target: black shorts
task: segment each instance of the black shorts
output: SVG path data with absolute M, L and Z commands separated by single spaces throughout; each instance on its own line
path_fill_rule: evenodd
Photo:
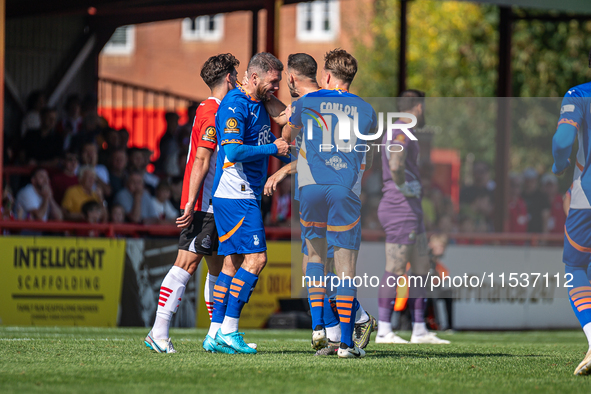
M 179 249 L 188 251 L 196 254 L 200 254 L 210 256 L 215 252 L 217 252 L 219 242 L 217 230 L 215 224 L 213 213 L 197 211 L 193 213 L 193 219 L 189 227 L 182 229 L 179 240 Z

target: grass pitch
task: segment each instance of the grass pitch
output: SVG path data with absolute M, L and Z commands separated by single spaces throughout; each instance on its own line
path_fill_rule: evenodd
M 576 377 L 571 374 L 584 356 L 587 347 L 584 335 L 577 331 L 498 333 L 460 333 L 440 336 L 452 341 L 452 345 L 380 345 L 370 342 L 365 360 L 358 360 L 314 357 L 309 344 L 311 332 L 307 331 L 247 330 L 246 341 L 258 342 L 259 355 L 230 355 L 205 353 L 200 346 L 206 330 L 184 329 L 172 330 L 171 334 L 178 353 L 170 355 L 152 353 L 142 344 L 147 329 L 132 329 L 0 327 L 0 393 L 159 393 L 186 392 L 229 393 L 233 392 L 306 393 L 463 393 L 591 393 L 591 377 Z

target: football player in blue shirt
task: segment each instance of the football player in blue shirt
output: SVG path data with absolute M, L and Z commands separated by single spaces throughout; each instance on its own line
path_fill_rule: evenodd
M 238 331 L 239 318 L 242 308 L 248 301 L 255 287 L 260 273 L 266 264 L 266 243 L 260 204 L 264 183 L 266 179 L 269 156 L 274 155 L 289 163 L 289 145 L 282 139 L 276 139 L 271 130 L 270 117 L 264 105 L 279 87 L 283 65 L 276 57 L 269 53 L 259 53 L 252 57 L 247 68 L 248 82 L 232 90 L 223 99 L 216 114 L 216 130 L 218 134 L 218 152 L 213 190 L 213 206 L 216 213 L 215 220 L 219 236 L 218 254 L 226 256 L 238 270 L 233 277 L 221 272 L 214 287 L 214 309 L 211 324 L 221 324 L 215 338 L 217 344 L 233 349 L 229 353 L 257 353 L 256 349 L 247 345 Z
M 552 142 L 552 151 L 554 159 L 553 172 L 558 175 L 562 175 L 570 165 L 569 157 L 575 140 L 578 136 L 578 148 L 575 165 L 573 183 L 571 187 L 571 199 L 565 226 L 563 261 L 567 278 L 572 286 L 569 290 L 569 296 L 572 308 L 581 325 L 589 343 L 589 349 L 584 359 L 574 371 L 574 375 L 586 375 L 591 374 L 591 220 L 591 174 L 588 170 L 591 159 L 591 118 L 589 112 L 591 105 L 591 83 L 587 83 L 569 89 L 562 102 L 561 112 L 557 129 Z
M 327 345 L 325 325 L 323 316 L 326 285 L 324 281 L 327 250 L 327 232 L 330 232 L 334 253 L 337 277 L 355 277 L 357 255 L 361 238 L 360 216 L 361 204 L 358 194 L 354 190 L 366 164 L 371 166 L 372 152 L 362 139 L 358 139 L 358 134 L 371 135 L 377 127 L 377 117 L 372 107 L 356 95 L 349 93 L 348 89 L 357 71 L 357 60 L 344 50 L 336 49 L 326 54 L 324 68 L 322 72 L 322 84 L 326 89 L 308 93 L 293 104 L 287 135 L 294 135 L 304 127 L 297 167 L 300 196 L 301 225 L 309 255 L 305 276 L 309 278 L 308 289 L 314 328 L 312 341 L 314 347 L 321 348 Z M 366 353 L 353 342 L 353 331 L 355 323 L 356 288 L 350 279 L 341 281 L 337 288 L 336 301 L 342 334 L 338 356 L 342 358 L 362 358 Z M 349 136 L 342 134 L 343 130 L 349 130 Z

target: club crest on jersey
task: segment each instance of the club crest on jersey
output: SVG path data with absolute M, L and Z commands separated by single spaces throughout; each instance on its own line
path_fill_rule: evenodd
M 212 245 L 212 243 L 210 235 L 208 234 L 202 241 L 201 246 L 206 249 L 210 249 Z
M 202 137 L 202 140 L 214 143 L 216 142 L 216 131 L 214 127 L 213 126 L 209 126 L 205 131 L 205 132 Z
M 237 120 L 235 118 L 231 117 L 226 122 L 226 128 L 224 129 L 225 133 L 239 133 L 239 129 L 237 128 L 238 124 Z
M 346 162 L 345 164 L 339 156 L 334 156 L 329 159 L 325 160 L 325 164 L 332 167 L 337 171 L 348 167 Z
M 259 245 L 260 241 L 258 237 L 258 235 L 253 235 L 254 245 L 257 246 Z

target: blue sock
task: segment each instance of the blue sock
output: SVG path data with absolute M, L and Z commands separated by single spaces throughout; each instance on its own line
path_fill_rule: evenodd
M 230 294 L 227 308 L 226 315 L 233 318 L 239 318 L 243 307 L 248 301 L 255 287 L 259 277 L 255 275 L 241 268 L 240 268 L 232 280 L 230 287 L 229 294 Z
M 230 287 L 233 278 L 232 277 L 221 272 L 219 275 L 214 287 L 213 298 L 214 304 L 211 323 L 222 323 L 225 315 L 228 303 L 229 294 L 228 290 Z
M 336 292 L 337 286 L 333 287 L 332 284 L 332 277 L 338 277 L 337 275 L 331 272 L 330 272 L 326 274 L 326 294 L 327 294 L 329 298 L 334 298 L 335 295 L 336 297 Z M 336 279 L 334 283 L 337 283 Z
M 337 289 L 336 302 L 337 300 L 337 306 L 341 327 L 341 343 L 345 344 L 349 347 L 353 347 L 353 335 L 355 320 L 354 308 L 355 306 L 357 289 L 352 285 L 351 281 L 342 281 L 340 285 Z
M 573 275 L 573 279 L 570 283 L 573 287 L 569 289 L 569 296 L 572 308 L 582 327 L 591 322 L 591 285 L 588 277 L 586 268 L 574 267 L 566 265 L 565 268 L 565 273 Z
M 338 314 L 336 307 L 336 302 L 333 308 L 333 304 L 327 295 L 325 295 L 324 304 L 324 313 L 323 320 L 324 318 L 325 327 L 333 327 L 339 324 L 340 322 Z
M 324 327 L 325 325 L 323 317 L 324 313 L 324 301 L 326 296 L 326 292 L 324 278 L 324 265 L 320 263 L 308 263 L 306 270 L 306 277 L 308 277 L 308 298 L 312 319 L 312 328 L 315 329 L 319 326 Z

